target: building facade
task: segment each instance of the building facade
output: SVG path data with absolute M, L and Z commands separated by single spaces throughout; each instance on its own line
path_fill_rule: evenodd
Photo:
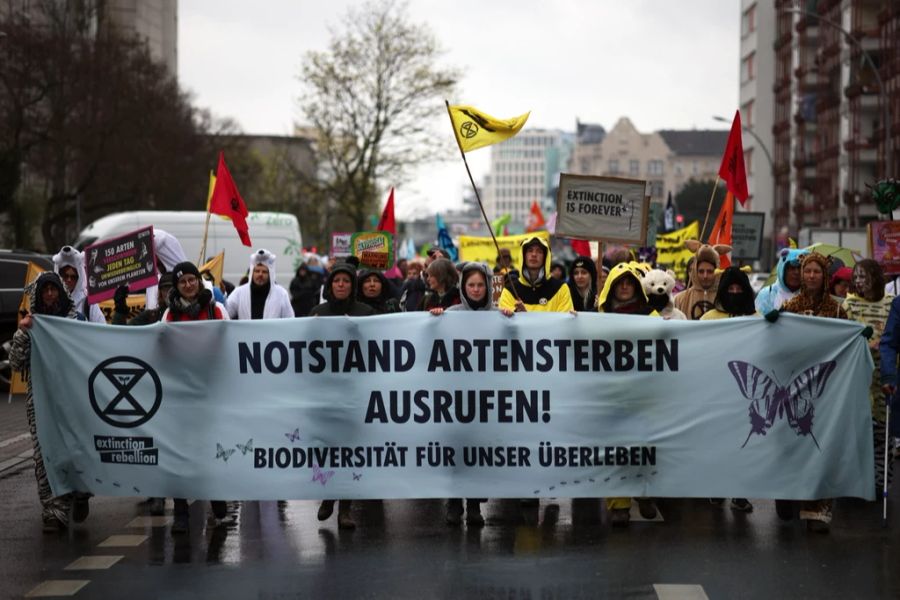
M 108 23 L 121 32 L 136 35 L 145 42 L 153 59 L 165 65 L 170 75 L 177 77 L 178 67 L 178 0 L 105 0 L 105 13 Z

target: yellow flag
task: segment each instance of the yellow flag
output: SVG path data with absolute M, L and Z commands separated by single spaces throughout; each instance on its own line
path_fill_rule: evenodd
M 695 221 L 683 228 L 666 234 L 657 234 L 656 243 L 658 269 L 672 269 L 680 280 L 684 281 L 686 274 L 686 264 L 694 254 L 684 247 L 684 241 L 690 239 L 698 239 L 699 231 L 699 223 Z
M 449 112 L 458 144 L 462 152 L 468 152 L 486 146 L 501 142 L 517 134 L 525 124 L 531 112 L 509 119 L 497 119 L 470 106 L 458 105 L 448 106 Z
M 216 177 L 212 171 L 210 171 L 209 178 L 208 194 L 206 207 L 206 211 L 209 212 L 210 208 L 211 199 L 215 188 Z
M 223 277 L 224 259 L 224 250 L 204 264 L 199 267 L 199 271 L 202 272 L 209 270 L 215 279 L 215 285 L 220 285 Z

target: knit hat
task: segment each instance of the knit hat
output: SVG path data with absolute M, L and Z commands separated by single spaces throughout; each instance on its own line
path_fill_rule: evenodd
M 594 262 L 590 257 L 578 256 L 574 261 L 571 268 L 570 275 L 573 273 L 576 268 L 581 268 L 587 270 L 591 276 L 591 281 L 595 282 L 597 277 L 596 266 Z
M 170 273 L 165 273 L 160 276 L 157 288 L 173 287 L 174 283 L 173 275 Z
M 172 275 L 175 286 L 179 282 L 182 277 L 189 274 L 193 275 L 199 279 L 201 275 L 197 267 L 193 263 L 186 261 L 175 265 L 172 270 Z

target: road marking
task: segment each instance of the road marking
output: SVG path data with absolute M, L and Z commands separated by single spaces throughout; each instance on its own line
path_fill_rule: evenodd
M 129 528 L 163 527 L 170 525 L 174 520 L 172 516 L 138 516 L 131 521 L 124 527 Z
M 84 556 L 74 561 L 64 568 L 64 570 L 101 570 L 108 569 L 124 557 L 124 555 L 92 555 L 90 556 Z
M 24 433 L 2 441 L 0 441 L 0 449 L 10 445 L 29 439 L 31 437 L 30 433 Z
M 64 596 L 71 596 L 75 594 L 90 582 L 87 580 L 49 580 L 43 582 L 34 588 L 25 595 L 26 598 Z
M 682 584 L 652 584 L 659 600 L 709 600 L 702 586 L 698 585 Z
M 149 537 L 145 535 L 114 535 L 109 537 L 98 545 L 98 547 L 134 547 L 139 546 Z

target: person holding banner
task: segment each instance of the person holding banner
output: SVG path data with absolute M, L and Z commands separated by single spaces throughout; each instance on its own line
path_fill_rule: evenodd
M 717 244 L 713 246 L 702 244 L 695 240 L 686 240 L 685 246 L 694 252 L 694 260 L 689 270 L 690 282 L 690 287 L 677 294 L 674 299 L 675 307 L 682 312 L 690 320 L 700 320 L 704 313 L 714 308 L 717 276 L 716 271 L 719 267 L 720 262 L 719 257 L 731 251 L 730 246 Z
M 809 253 L 807 249 L 785 248 L 779 252 L 779 257 L 776 266 L 776 279 L 774 283 L 761 289 L 758 293 L 755 301 L 758 312 L 764 316 L 768 315 L 774 310 L 779 310 L 783 304 L 798 294 L 801 285 L 800 262 L 805 255 Z
M 38 493 L 42 508 L 43 532 L 52 533 L 67 529 L 71 512 L 72 522 L 79 523 L 85 520 L 89 513 L 89 495 L 77 493 L 54 497 L 49 482 L 37 433 L 32 383 L 30 375 L 31 347 L 30 329 L 33 324 L 32 315 L 46 315 L 81 320 L 85 320 L 83 315 L 77 311 L 75 304 L 57 273 L 43 272 L 24 290 L 30 301 L 30 313 L 22 318 L 12 340 L 9 356 L 11 370 L 21 372 L 27 382 L 26 411 L 33 448 L 35 474 L 38 486 Z
M 570 273 L 570 279 L 568 284 L 575 312 L 597 312 L 597 285 L 598 280 L 595 263 L 590 257 L 580 256 L 574 260 Z
M 242 320 L 282 318 L 294 318 L 294 312 L 288 292 L 281 286 L 276 284 L 276 272 L 275 268 L 276 256 L 267 250 L 261 249 L 250 255 L 250 281 L 236 288 L 226 301 L 229 318 Z
M 360 285 L 357 295 L 357 300 L 372 307 L 376 314 L 388 314 L 400 312 L 399 300 L 392 295 L 393 285 L 381 271 L 365 269 L 358 274 Z
M 496 310 L 493 305 L 490 293 L 492 277 L 491 271 L 486 264 L 477 262 L 468 262 L 463 264 L 461 269 L 460 304 L 454 305 L 446 309 L 436 307 L 430 310 L 431 314 L 438 316 L 447 311 L 489 311 Z M 480 504 L 485 500 L 468 498 L 465 504 L 465 510 L 466 522 L 469 526 L 480 527 L 484 525 L 484 519 L 481 513 Z M 446 521 L 448 525 L 455 526 L 460 525 L 464 512 L 462 499 L 455 498 L 448 500 L 447 506 Z M 514 314 L 511 310 L 506 309 L 501 311 L 505 316 L 510 317 Z
M 426 282 L 429 289 L 423 296 L 421 310 L 429 310 L 439 307 L 445 309 L 460 303 L 460 297 L 457 285 L 459 277 L 455 266 L 448 258 L 438 258 L 429 263 L 426 269 Z
M 163 314 L 168 305 L 168 296 L 173 286 L 173 279 L 171 273 L 165 273 L 160 276 L 157 287 L 158 299 L 156 308 L 146 308 L 130 320 L 128 318 L 130 311 L 127 301 L 129 290 L 128 286 L 121 286 L 117 288 L 114 298 L 114 310 L 111 321 L 112 325 L 133 325 L 138 326 L 152 324 L 162 320 Z
M 660 316 L 650 305 L 641 281 L 641 272 L 636 262 L 622 262 L 615 265 L 611 270 L 598 300 L 599 312 L 606 313 L 653 316 Z M 606 506 L 610 516 L 610 523 L 615 527 L 627 527 L 630 521 L 631 498 L 607 498 Z M 641 517 L 649 520 L 656 517 L 657 510 L 651 498 L 637 498 Z
M 64 246 L 52 258 L 55 273 L 59 275 L 72 299 L 76 309 L 90 321 L 105 324 L 106 320 L 99 306 L 88 302 L 83 253 L 70 246 Z
M 801 281 L 799 293 L 782 305 L 781 311 L 807 316 L 847 319 L 847 314 L 828 292 L 826 277 L 829 271 L 830 259 L 816 252 L 809 252 L 802 257 L 800 264 Z M 833 499 L 828 498 L 802 502 L 799 517 L 807 522 L 807 529 L 812 532 L 827 533 L 831 527 Z M 781 500 L 775 502 L 779 517 L 786 520 L 793 517 L 793 502 Z
M 523 268 L 517 279 L 506 277 L 503 291 L 500 296 L 499 305 L 501 309 L 515 310 L 517 312 L 535 311 L 540 312 L 570 312 L 574 310 L 572 299 L 568 286 L 562 281 L 548 276 L 551 264 L 551 251 L 548 243 L 538 236 L 524 239 L 521 246 Z

